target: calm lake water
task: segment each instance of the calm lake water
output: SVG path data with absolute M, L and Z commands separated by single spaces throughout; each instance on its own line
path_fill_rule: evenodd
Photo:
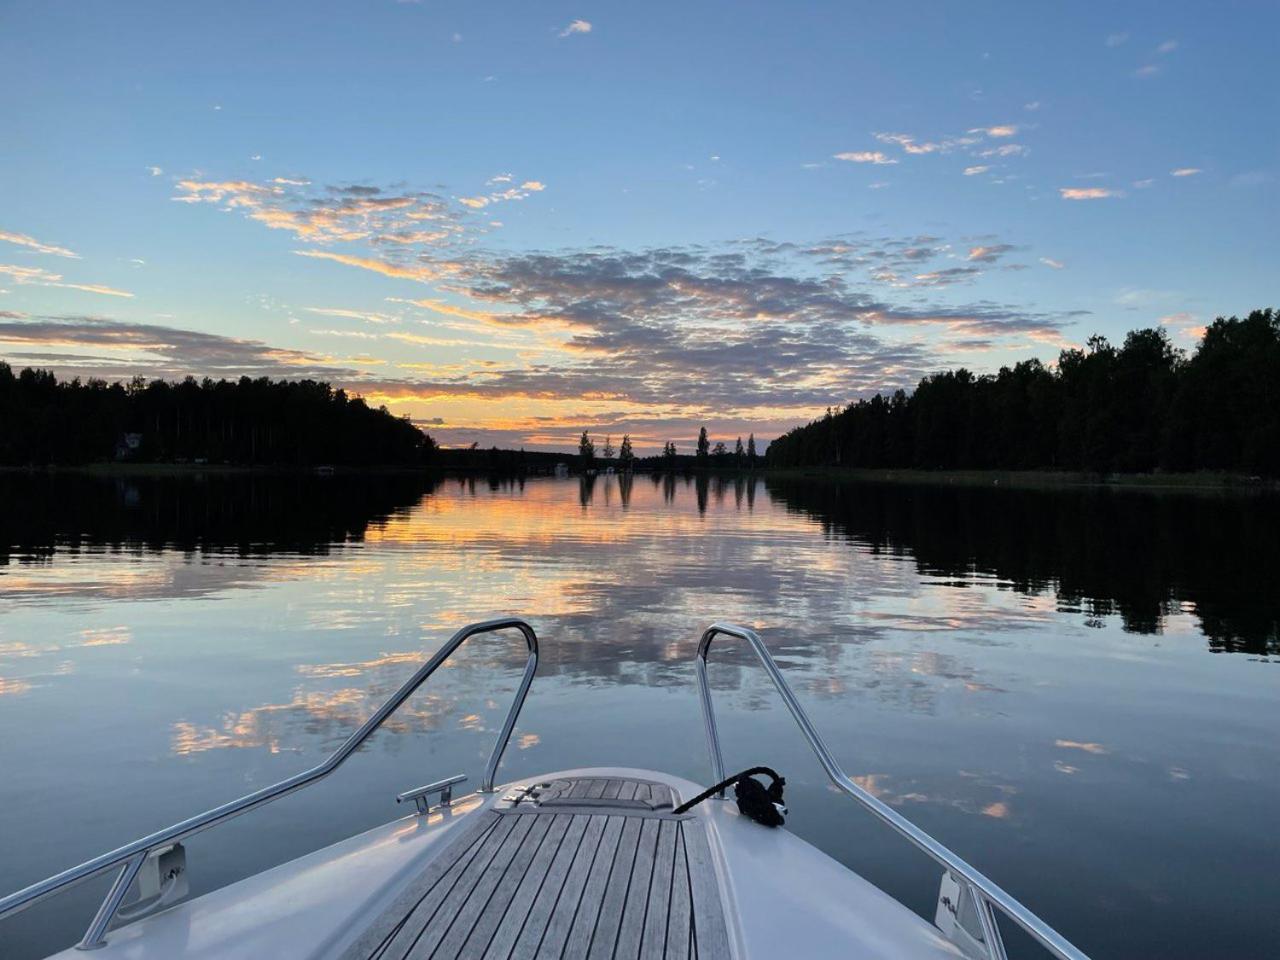
M 1271 497 L 1170 495 L 1102 490 L 1045 491 L 641 477 L 497 484 L 398 477 L 36 478 L 0 476 L 0 892 L 8 892 L 133 838 L 318 763 L 460 624 L 507 612 L 527 616 L 542 637 L 543 661 L 499 779 L 588 764 L 628 764 L 710 779 L 692 669 L 697 636 L 712 619 L 734 620 L 760 630 L 833 750 L 858 781 L 985 871 L 1096 958 L 1275 957 L 1280 951 L 1280 841 L 1274 827 L 1280 775 L 1280 505 Z M 472 642 L 332 779 L 187 842 L 192 892 L 203 892 L 402 814 L 395 793 L 461 771 L 476 785 L 524 660 L 513 636 Z M 758 667 L 725 641 L 711 664 L 729 769 L 768 763 L 788 776 L 789 827 L 931 917 L 938 877 L 929 862 L 831 789 Z M 0 924 L 0 956 L 31 958 L 76 940 L 102 887 L 61 897 Z

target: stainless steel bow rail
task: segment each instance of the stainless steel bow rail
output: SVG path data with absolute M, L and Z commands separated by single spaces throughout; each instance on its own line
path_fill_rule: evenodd
M 702 708 L 713 766 L 713 780 L 717 782 L 726 777 L 707 673 L 707 659 L 712 639 L 721 635 L 743 640 L 752 648 L 832 783 L 901 834 L 945 869 L 944 887 L 948 877 L 960 892 L 956 903 L 941 900 L 960 926 L 961 936 L 951 935 L 961 947 L 984 953 L 988 960 L 1008 960 L 994 912 L 997 907 L 1058 960 L 1089 960 L 1088 957 L 986 876 L 874 796 L 855 784 L 837 763 L 800 704 L 758 634 L 748 629 L 717 621 L 703 633 L 697 652 L 696 664 Z M 978 929 L 971 929 L 964 921 L 970 907 L 976 914 Z
M 488 760 L 481 785 L 482 792 L 492 792 L 495 775 L 534 676 L 538 659 L 538 640 L 531 626 L 519 618 L 501 618 L 473 624 L 459 630 L 327 759 L 311 769 L 152 834 L 0 899 L 0 919 L 18 912 L 43 899 L 115 867 L 120 870 L 79 945 L 80 949 L 94 949 L 106 943 L 104 936 L 121 907 L 122 902 L 149 855 L 204 830 L 315 783 L 333 773 L 464 642 L 474 636 L 509 629 L 520 630 L 528 646 L 528 658 L 516 695 Z M 402 795 L 402 799 L 415 799 L 421 811 L 425 805 L 418 795 L 435 790 L 446 792 L 457 779 L 452 778 Z

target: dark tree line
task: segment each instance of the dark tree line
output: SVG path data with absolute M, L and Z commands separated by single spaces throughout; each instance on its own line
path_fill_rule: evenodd
M 0 463 L 12 465 L 78 464 L 119 459 L 144 462 L 206 461 L 210 463 L 277 465 L 414 465 L 428 462 L 437 448 L 432 439 L 408 421 L 322 382 L 242 378 L 238 381 L 187 378 L 179 383 L 137 378 L 126 384 L 75 380 L 59 382 L 50 371 L 26 369 L 15 375 L 8 365 L 0 361 Z
M 910 396 L 902 391 L 857 402 L 777 438 L 766 452 L 770 467 L 833 465 L 858 468 L 985 469 L 1130 472 L 1211 470 L 1280 477 L 1280 312 L 1269 309 L 1214 321 L 1190 358 L 1170 343 L 1164 329 L 1130 331 L 1119 348 L 1095 335 L 1084 350 L 1064 350 L 1054 370 L 1033 359 L 982 377 L 962 368 L 925 377 Z

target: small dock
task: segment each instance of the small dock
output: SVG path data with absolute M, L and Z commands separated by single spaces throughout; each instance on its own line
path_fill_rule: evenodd
M 631 779 L 576 778 L 533 785 L 508 809 L 486 812 L 411 880 L 344 956 L 344 960 L 451 960 L 459 958 L 590 960 L 729 960 L 724 910 L 703 825 L 694 813 L 677 817 L 671 811 L 678 800 L 666 785 Z

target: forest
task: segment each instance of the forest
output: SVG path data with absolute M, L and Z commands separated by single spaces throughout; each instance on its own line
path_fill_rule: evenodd
M 433 439 L 408 421 L 322 382 L 241 378 L 237 381 L 187 378 L 180 382 L 135 379 L 127 383 L 74 380 L 59 382 L 52 372 L 29 368 L 17 373 L 0 361 L 0 465 L 70 465 L 109 461 L 271 465 L 421 465 L 429 462 L 437 449 Z
M 1090 338 L 1085 349 L 1063 350 L 1053 368 L 1033 358 L 982 376 L 962 368 L 926 376 L 911 394 L 902 391 L 860 400 L 773 440 L 765 459 L 770 468 L 810 467 L 1041 470 L 1123 473 L 1218 471 L 1253 476 L 1280 477 L 1280 312 L 1268 309 L 1213 321 L 1191 356 L 1173 345 L 1161 327 L 1131 331 L 1118 348 L 1099 335 Z

